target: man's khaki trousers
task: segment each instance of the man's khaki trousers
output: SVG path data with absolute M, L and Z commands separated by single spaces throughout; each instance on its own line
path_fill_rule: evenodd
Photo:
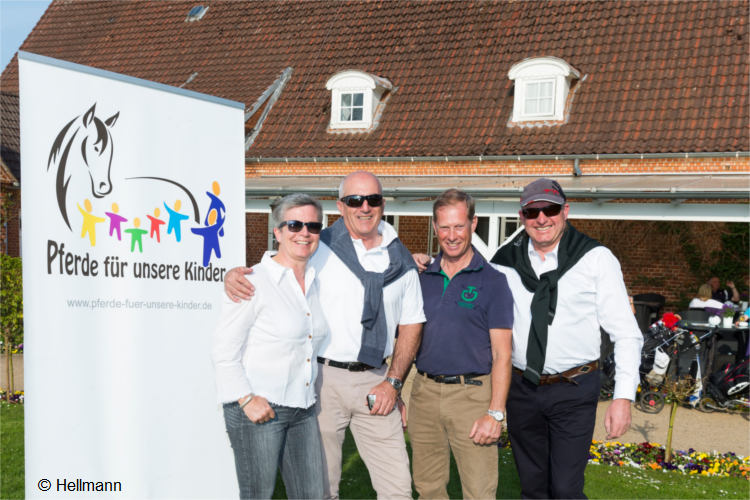
M 385 364 L 381 368 L 362 372 L 355 372 L 320 364 L 316 384 L 318 399 L 316 409 L 324 452 L 324 477 L 325 498 L 339 499 L 339 486 L 342 470 L 342 447 L 346 428 L 350 427 L 360 455 L 368 468 L 373 487 L 376 491 L 378 499 L 412 499 L 412 492 L 408 458 L 400 415 L 397 409 L 386 416 L 370 415 L 366 399 L 371 389 L 383 381 L 388 368 Z
M 419 374 L 414 379 L 409 405 L 408 428 L 412 450 L 413 472 L 414 483 L 421 499 L 448 499 L 447 486 L 449 481 L 451 449 L 456 460 L 460 476 L 464 499 L 482 499 L 495 498 L 498 484 L 498 444 L 477 445 L 469 437 L 474 422 L 487 413 L 491 398 L 491 374 L 473 379 L 482 382 L 482 386 L 438 383 Z

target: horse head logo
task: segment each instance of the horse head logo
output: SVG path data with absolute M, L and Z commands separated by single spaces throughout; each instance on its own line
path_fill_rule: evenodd
M 66 202 L 67 190 L 71 179 L 76 172 L 73 168 L 66 170 L 70 158 L 71 150 L 75 156 L 80 151 L 81 158 L 88 172 L 91 184 L 91 194 L 97 198 L 102 198 L 112 192 L 112 186 L 110 174 L 114 146 L 111 131 L 119 116 L 119 112 L 104 121 L 95 116 L 96 103 L 81 117 L 80 115 L 69 122 L 60 132 L 54 142 L 50 153 L 47 170 L 53 164 L 57 167 L 56 180 L 56 190 L 58 205 L 62 216 L 68 227 L 71 228 L 67 213 Z

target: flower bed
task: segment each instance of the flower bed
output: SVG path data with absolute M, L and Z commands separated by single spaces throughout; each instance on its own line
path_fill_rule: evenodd
M 639 444 L 612 442 L 603 442 L 594 440 L 590 448 L 589 459 L 589 464 L 601 464 L 613 466 L 627 466 L 639 468 L 686 474 L 698 474 L 706 476 L 716 476 L 735 477 L 749 479 L 750 465 L 750 457 L 745 458 L 731 453 L 721 454 L 714 451 L 708 454 L 698 452 L 691 448 L 687 451 L 674 451 L 672 463 L 664 463 L 665 448 L 657 444 L 647 442 Z
M 11 393 L 10 402 L 13 403 L 24 403 L 24 391 L 15 391 L 12 395 Z M 0 400 L 6 401 L 6 391 L 0 387 Z
M 11 349 L 11 353 L 14 354 L 23 354 L 24 350 L 24 344 L 22 343 L 17 345 L 16 345 Z M 4 341 L 0 339 L 0 354 L 5 354 L 5 346 Z

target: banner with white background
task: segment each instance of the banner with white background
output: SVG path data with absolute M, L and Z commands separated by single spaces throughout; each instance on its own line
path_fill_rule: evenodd
M 206 498 L 237 497 L 238 491 L 233 457 L 216 394 L 209 340 L 220 309 L 224 273 L 245 260 L 243 104 L 29 53 L 19 55 L 21 139 L 25 340 L 25 469 L 27 498 Z

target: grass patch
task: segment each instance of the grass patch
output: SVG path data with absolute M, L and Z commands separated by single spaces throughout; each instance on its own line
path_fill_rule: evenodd
M 750 482 L 742 479 L 726 477 L 685 476 L 680 474 L 644 470 L 627 467 L 613 467 L 602 465 L 589 465 L 585 471 L 586 479 L 585 494 L 592 499 L 699 499 L 708 498 L 747 499 L 750 495 Z M 357 450 L 351 433 L 347 430 L 343 450 L 343 467 L 340 494 L 341 499 L 376 499 L 376 492 L 372 487 L 367 469 Z M 499 481 L 497 499 L 519 499 L 521 492 L 520 483 L 511 451 L 502 448 L 499 452 Z M 463 498 L 459 475 L 455 460 L 451 456 L 451 469 L 448 490 L 449 497 L 457 499 Z M 283 482 L 279 474 L 277 482 L 274 498 L 282 499 L 286 498 Z M 411 457 L 411 449 L 407 434 L 407 450 Z M 417 498 L 416 490 L 413 498 Z
M 25 499 L 24 478 L 24 408 L 22 404 L 14 404 L 0 403 L 0 499 Z
M 745 499 L 750 498 L 750 482 L 742 479 L 726 477 L 685 476 L 681 474 L 642 470 L 629 467 L 612 467 L 604 465 L 589 465 L 586 470 L 586 495 L 592 499 L 697 499 L 710 498 Z M 24 482 L 24 405 L 9 405 L 0 402 L 0 499 L 24 499 Z M 368 471 L 358 452 L 351 433 L 347 430 L 343 451 L 343 467 L 340 494 L 341 498 L 362 499 L 375 499 L 376 494 L 371 484 Z M 511 450 L 499 450 L 499 485 L 497 493 L 497 499 L 520 499 L 520 485 Z M 458 471 L 453 457 L 451 457 L 451 479 L 447 488 L 450 498 L 463 498 Z M 286 494 L 282 479 L 279 474 L 273 498 L 284 499 Z M 407 436 L 407 449 L 411 457 L 411 450 Z

